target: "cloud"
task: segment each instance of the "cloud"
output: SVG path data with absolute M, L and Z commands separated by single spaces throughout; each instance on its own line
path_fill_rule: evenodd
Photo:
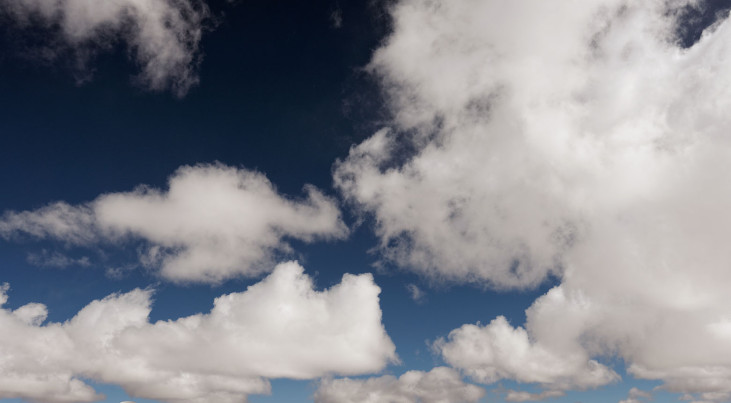
M 633 386 L 628 393 L 627 399 L 622 400 L 618 403 L 640 403 L 646 400 L 651 400 L 653 396 L 652 397 L 652 393 L 645 391 L 639 389 Z
M 731 122 L 731 21 L 724 14 L 691 46 L 683 49 L 679 35 L 687 8 L 704 7 L 704 1 L 515 1 L 467 0 L 444 2 L 401 0 L 392 7 L 393 32 L 375 53 L 369 68 L 380 79 L 393 116 L 392 125 L 351 149 L 348 157 L 335 164 L 334 182 L 344 197 L 363 214 L 373 216 L 383 258 L 435 280 L 487 285 L 497 288 L 531 288 L 553 275 L 562 283 L 532 304 L 525 326 L 514 327 L 499 318 L 486 326 L 464 325 L 439 346 L 446 360 L 482 382 L 508 378 L 554 387 L 579 388 L 595 386 L 615 378 L 597 362 L 603 357 L 623 359 L 629 373 L 639 378 L 663 380 L 670 391 L 698 394 L 703 401 L 722 401 L 731 393 L 731 302 L 726 284 L 731 282 L 729 240 L 731 193 L 727 174 L 731 169 L 731 143 L 726 132 Z
M 47 402 L 87 402 L 103 398 L 80 378 L 119 385 L 131 396 L 173 402 L 240 402 L 249 394 L 270 393 L 268 378 L 311 379 L 331 374 L 354 375 L 379 371 L 389 362 L 396 360 L 395 348 L 383 328 L 378 296 L 380 292 L 370 274 L 356 275 L 344 274 L 341 283 L 323 291 L 315 291 L 311 280 L 296 262 L 279 264 L 268 277 L 242 292 L 217 297 L 210 312 L 167 321 L 149 322 L 152 291 L 138 289 L 91 302 L 67 322 L 42 324 L 46 316 L 46 307 L 40 304 L 27 305 L 13 311 L 6 309 L 0 310 L 0 356 L 4 364 L 0 368 L 0 398 L 18 398 Z M 7 284 L 0 292 L 0 302 L 7 302 Z
M 484 396 L 485 392 L 482 388 L 463 382 L 458 372 L 450 368 L 444 367 L 437 367 L 428 372 L 418 371 L 408 371 L 398 378 L 389 375 L 364 379 L 326 379 L 322 381 L 314 397 L 315 403 L 378 403 L 382 402 L 403 403 L 460 403 L 475 402 Z
M 79 258 L 73 258 L 57 252 L 50 252 L 44 249 L 39 253 L 32 253 L 27 256 L 27 262 L 36 266 L 46 267 L 63 268 L 70 266 L 77 266 L 86 267 L 91 265 L 90 259 L 85 255 Z
M 340 29 L 342 27 L 343 23 L 343 15 L 342 10 L 339 5 L 340 4 L 336 4 L 335 9 L 331 12 L 330 16 L 330 20 L 332 27 L 336 29 Z
M 423 303 L 425 300 L 426 296 L 425 292 L 416 285 L 411 283 L 406 285 L 406 288 L 410 295 L 411 299 L 418 303 Z
M 564 391 L 554 390 L 549 390 L 543 391 L 539 393 L 531 393 L 523 391 L 508 390 L 506 394 L 505 401 L 512 402 L 540 401 L 546 400 L 552 398 L 561 397 L 565 395 Z
M 583 389 L 604 385 L 619 379 L 618 375 L 612 370 L 597 362 L 592 360 L 580 349 L 568 349 L 564 352 L 544 346 L 540 343 L 531 341 L 525 329 L 512 327 L 504 317 L 500 316 L 484 327 L 468 324 L 449 333 L 448 340 L 438 340 L 434 346 L 443 356 L 446 362 L 455 367 L 460 369 L 476 381 L 489 384 L 504 379 L 510 379 L 526 383 L 538 383 L 550 390 Z
M 141 70 L 137 80 L 143 85 L 153 90 L 171 90 L 179 96 L 184 95 L 198 80 L 196 69 L 199 57 L 198 49 L 204 23 L 209 16 L 208 6 L 202 0 L 131 0 L 109 1 L 67 0 L 0 0 L 0 12 L 20 26 L 41 26 L 51 30 L 60 37 L 53 45 L 59 52 L 70 48 L 80 58 L 79 62 L 85 65 L 90 54 L 108 48 L 116 42 L 123 42 Z
M 122 243 L 128 239 L 141 239 L 150 244 L 139 258 L 144 265 L 160 268 L 161 276 L 174 281 L 217 282 L 237 276 L 252 276 L 265 271 L 274 253 L 290 250 L 284 238 L 293 238 L 308 242 L 317 239 L 340 239 L 348 235 L 335 202 L 310 185 L 304 187 L 306 197 L 301 200 L 290 200 L 278 194 L 272 184 L 260 173 L 216 164 L 181 167 L 169 180 L 169 189 L 165 191 L 142 186 L 131 192 L 105 194 L 90 203 L 74 206 L 60 201 L 34 211 L 5 212 L 0 221 L 0 235 L 7 239 L 24 235 L 42 239 L 57 239 L 72 245 L 93 245 L 103 243 Z

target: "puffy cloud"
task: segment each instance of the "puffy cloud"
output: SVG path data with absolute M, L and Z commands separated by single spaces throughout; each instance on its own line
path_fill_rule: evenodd
M 513 328 L 502 315 L 483 327 L 469 324 L 452 331 L 447 340 L 439 340 L 435 345 L 449 364 L 460 369 L 477 381 L 483 383 L 493 383 L 502 379 L 511 379 L 527 383 L 539 383 L 551 390 L 559 390 L 577 388 L 582 389 L 603 385 L 618 379 L 618 375 L 610 369 L 590 359 L 579 349 L 568 349 L 564 352 L 544 346 L 539 342 L 532 342 L 524 328 Z
M 649 392 L 641 390 L 633 386 L 628 393 L 628 397 L 618 403 L 640 403 L 646 399 L 652 399 L 652 394 Z
M 116 41 L 125 42 L 141 71 L 137 79 L 144 85 L 154 90 L 170 89 L 180 96 L 184 95 L 198 80 L 195 70 L 198 62 L 198 48 L 204 23 L 209 15 L 208 6 L 201 0 L 131 0 L 109 1 L 69 0 L 1 0 L 0 11 L 22 26 L 37 24 L 56 29 L 61 39 L 54 46 L 72 48 L 80 58 L 80 63 L 87 63 L 83 58 L 100 49 L 107 48 Z
M 724 13 L 690 48 L 681 48 L 677 33 L 689 7 L 704 7 L 704 1 L 529 1 L 466 0 L 445 2 L 401 0 L 391 8 L 394 31 L 375 54 L 369 67 L 381 80 L 393 114 L 393 125 L 351 149 L 349 156 L 336 164 L 334 179 L 342 194 L 362 212 L 373 216 L 384 258 L 434 279 L 485 284 L 500 288 L 531 288 L 554 274 L 562 283 L 532 304 L 525 326 L 514 328 L 499 318 L 486 326 L 464 325 L 439 346 L 446 360 L 482 382 L 508 378 L 559 388 L 591 387 L 615 379 L 596 359 L 620 356 L 635 377 L 663 380 L 668 390 L 698 394 L 705 401 L 721 401 L 731 392 L 731 304 L 727 284 L 731 281 L 729 239 L 731 191 L 726 175 L 731 169 L 731 143 L 727 134 L 731 119 L 731 22 Z
M 141 256 L 141 263 L 153 267 L 160 267 L 161 276 L 174 281 L 218 282 L 239 275 L 249 276 L 258 274 L 265 270 L 273 253 L 290 250 L 284 238 L 293 238 L 305 241 L 343 238 L 348 234 L 335 202 L 310 185 L 305 187 L 306 198 L 299 200 L 290 200 L 278 194 L 272 184 L 260 173 L 218 165 L 182 166 L 169 180 L 169 190 L 163 191 L 142 186 L 131 192 L 106 194 L 87 204 L 75 206 L 60 202 L 33 211 L 5 212 L 0 221 L 0 236 L 8 238 L 24 234 L 32 237 L 56 239 L 75 245 L 91 245 L 106 242 L 123 242 L 126 238 L 142 239 L 150 245 Z
M 310 379 L 331 374 L 353 375 L 378 371 L 396 358 L 394 346 L 382 326 L 378 295 L 380 291 L 369 274 L 343 276 L 341 283 L 323 291 L 315 291 L 311 280 L 296 262 L 279 264 L 271 275 L 244 291 L 218 297 L 209 313 L 150 323 L 151 291 L 138 289 L 92 302 L 65 323 L 40 324 L 45 320 L 46 308 L 40 304 L 31 304 L 14 310 L 0 309 L 0 363 L 0 398 L 19 398 L 47 402 L 93 401 L 102 398 L 80 378 L 121 385 L 132 396 L 173 402 L 241 402 L 249 394 L 269 393 L 270 386 L 266 378 Z M 0 303 L 7 301 L 6 286 L 0 292 Z
M 388 375 L 365 379 L 326 379 L 322 381 L 314 397 L 316 403 L 460 403 L 475 402 L 485 395 L 484 389 L 463 382 L 458 372 L 450 368 L 444 367 L 437 367 L 428 372 L 418 371 L 408 371 L 398 378 Z

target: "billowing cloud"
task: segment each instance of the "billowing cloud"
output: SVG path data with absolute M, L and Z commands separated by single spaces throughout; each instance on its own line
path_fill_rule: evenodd
M 524 328 L 513 328 L 504 317 L 498 317 L 486 326 L 464 325 L 449 334 L 448 341 L 440 340 L 434 345 L 442 354 L 447 363 L 462 370 L 472 378 L 482 383 L 493 383 L 503 379 L 511 379 L 526 383 L 539 383 L 549 390 L 582 389 L 604 385 L 618 379 L 618 375 L 610 369 L 588 358 L 583 349 L 568 349 L 564 352 L 544 346 L 538 342 L 532 342 Z
M 49 45 L 58 48 L 69 48 L 75 52 L 82 64 L 87 62 L 84 58 L 117 42 L 122 42 L 127 46 L 141 72 L 137 78 L 140 83 L 154 90 L 171 90 L 182 97 L 198 80 L 196 70 L 198 59 L 198 49 L 204 22 L 209 16 L 208 6 L 202 0 L 134 0 L 100 1 L 76 0 L 0 0 L 0 11 L 21 26 L 40 24 L 45 28 L 51 29 L 59 35 L 59 41 Z
M 238 275 L 251 276 L 265 271 L 274 252 L 290 250 L 284 238 L 292 238 L 308 241 L 316 239 L 338 239 L 347 236 L 347 229 L 341 219 L 336 203 L 311 186 L 305 186 L 306 197 L 301 200 L 290 200 L 278 194 L 271 183 L 260 173 L 218 165 L 183 166 L 169 180 L 169 190 L 163 191 L 142 186 L 131 192 L 104 194 L 88 204 L 73 206 L 61 201 L 33 211 L 5 212 L 0 221 L 0 236 L 7 238 L 25 235 L 36 238 L 56 239 L 72 245 L 92 245 L 102 243 L 121 243 L 128 239 L 141 239 L 150 244 L 141 256 L 142 264 L 159 268 L 161 276 L 174 281 L 218 282 Z
M 398 378 L 388 375 L 364 379 L 326 379 L 322 381 L 314 397 L 316 403 L 459 403 L 475 402 L 485 395 L 484 389 L 463 382 L 459 373 L 451 368 L 443 367 L 437 367 L 428 372 L 418 371 L 408 371 Z
M 376 372 L 396 358 L 394 346 L 382 326 L 378 295 L 380 291 L 369 274 L 343 276 L 341 283 L 323 291 L 315 291 L 311 280 L 297 263 L 289 262 L 277 266 L 271 275 L 242 292 L 217 297 L 210 312 L 167 321 L 149 322 L 152 291 L 138 289 L 91 302 L 67 322 L 43 324 L 48 310 L 41 304 L 28 304 L 13 311 L 0 309 L 0 398 L 18 398 L 47 402 L 89 402 L 102 398 L 80 378 L 119 385 L 131 396 L 173 402 L 242 402 L 250 394 L 268 393 L 270 389 L 268 378 L 310 379 L 332 374 L 351 375 Z M 7 285 L 0 289 L 0 303 L 7 302 Z
M 678 28 L 688 7 L 704 7 L 704 1 L 660 0 L 518 1 L 466 0 L 445 2 L 401 0 L 392 9 L 394 32 L 375 53 L 370 68 L 381 80 L 393 114 L 393 125 L 351 149 L 349 156 L 336 164 L 335 185 L 360 211 L 374 216 L 384 258 L 434 279 L 485 284 L 500 288 L 531 288 L 554 274 L 562 283 L 533 304 L 524 327 L 512 327 L 499 318 L 486 326 L 465 325 L 439 346 L 446 360 L 482 382 L 508 378 L 559 388 L 580 388 L 603 384 L 615 378 L 600 358 L 620 356 L 635 377 L 663 380 L 665 388 L 710 401 L 726 400 L 731 392 L 731 302 L 727 285 L 731 280 L 729 247 L 731 190 L 727 176 L 731 168 L 731 143 L 727 132 L 731 124 L 731 21 L 724 15 L 687 49 L 679 46 Z

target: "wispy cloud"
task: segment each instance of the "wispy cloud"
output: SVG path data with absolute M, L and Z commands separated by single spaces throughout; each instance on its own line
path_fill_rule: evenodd
M 418 371 L 408 371 L 398 378 L 389 375 L 364 379 L 326 379 L 321 382 L 314 397 L 315 403 L 344 403 L 377 402 L 430 403 L 448 402 L 453 403 L 463 403 L 476 402 L 485 395 L 484 389 L 464 382 L 458 372 L 450 368 L 442 367 L 437 367 L 428 372 Z
M 56 0 L 0 0 L 0 11 L 15 22 L 20 28 L 39 25 L 56 33 L 59 40 L 47 44 L 52 53 L 72 50 L 81 66 L 85 66 L 93 54 L 111 47 L 118 42 L 124 43 L 141 71 L 136 78 L 141 84 L 153 90 L 170 90 L 182 97 L 198 80 L 196 70 L 200 55 L 198 49 L 203 29 L 209 14 L 207 4 L 200 0 L 124 0 L 118 1 Z

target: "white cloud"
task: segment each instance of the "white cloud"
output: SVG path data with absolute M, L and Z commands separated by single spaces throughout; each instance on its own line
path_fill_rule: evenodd
M 72 0 L 1 0 L 0 10 L 22 26 L 39 22 L 46 27 L 58 27 L 59 41 L 52 45 L 71 48 L 76 51 L 81 63 L 87 63 L 83 58 L 118 41 L 125 43 L 141 70 L 138 80 L 144 85 L 154 90 L 170 89 L 180 96 L 184 95 L 198 80 L 195 70 L 198 60 L 198 48 L 204 23 L 210 11 L 202 0 L 128 0 L 106 1 Z
M 645 391 L 639 389 L 633 386 L 628 393 L 627 399 L 622 400 L 618 403 L 641 403 L 647 399 L 652 400 L 652 393 Z
M 380 77 L 394 115 L 393 124 L 352 149 L 348 157 L 336 164 L 335 182 L 343 195 L 363 212 L 374 216 L 384 258 L 437 280 L 484 283 L 499 288 L 531 288 L 553 273 L 562 283 L 533 304 L 524 327 L 516 328 L 499 319 L 486 326 L 462 326 L 441 347 L 446 360 L 485 383 L 505 377 L 557 387 L 590 387 L 614 378 L 593 359 L 620 356 L 635 377 L 663 380 L 670 391 L 699 394 L 702 400 L 720 401 L 731 392 L 731 301 L 727 285 L 731 280 L 729 247 L 731 146 L 727 132 L 731 124 L 731 22 L 727 18 L 707 29 L 700 41 L 687 50 L 677 47 L 676 20 L 683 6 L 702 2 L 652 0 L 518 1 L 467 0 L 444 2 L 401 0 L 392 9 L 394 32 L 376 52 L 370 67 Z
M 472 378 L 481 383 L 493 383 L 503 379 L 510 379 L 527 383 L 539 383 L 549 390 L 584 389 L 603 385 L 619 379 L 618 375 L 610 369 L 592 360 L 580 349 L 568 349 L 562 351 L 531 341 L 525 329 L 512 327 L 502 315 L 484 327 L 468 324 L 451 332 L 447 340 L 438 340 L 435 344 L 436 349 L 440 351 L 447 363 L 462 370 Z
M 388 375 L 364 379 L 326 379 L 322 381 L 314 397 L 316 403 L 459 403 L 475 402 L 485 395 L 485 391 L 479 387 L 463 382 L 458 372 L 450 368 L 442 367 L 437 367 L 428 372 L 418 371 L 408 371 L 398 378 Z
M 341 283 L 323 291 L 315 291 L 311 280 L 296 262 L 279 264 L 270 276 L 242 292 L 217 297 L 211 312 L 167 321 L 148 322 L 152 291 L 138 289 L 92 302 L 67 322 L 40 324 L 45 320 L 46 308 L 40 304 L 27 305 L 14 311 L 0 310 L 0 356 L 3 364 L 0 368 L 0 398 L 20 398 L 44 402 L 85 401 L 99 400 L 100 396 L 80 380 L 81 377 L 119 385 L 131 396 L 173 402 L 240 402 L 249 394 L 269 393 L 270 386 L 266 378 L 310 379 L 333 374 L 354 375 L 379 371 L 389 362 L 396 360 L 395 348 L 382 326 L 378 295 L 380 291 L 369 274 L 343 276 Z M 0 292 L 0 303 L 7 301 L 6 286 Z
M 290 250 L 285 238 L 294 238 L 309 242 L 318 239 L 339 239 L 347 236 L 347 229 L 341 219 L 336 203 L 311 186 L 305 186 L 306 197 L 301 200 L 290 200 L 278 194 L 272 184 L 260 173 L 218 165 L 182 166 L 169 180 L 169 190 L 163 191 L 142 186 L 132 192 L 104 194 L 89 204 L 74 206 L 59 202 L 34 211 L 6 212 L 0 220 L 0 236 L 8 238 L 24 234 L 38 238 L 58 239 L 70 244 L 89 245 L 107 242 L 120 243 L 129 238 L 146 240 L 150 245 L 141 256 L 141 262 L 147 266 L 159 267 L 161 276 L 174 281 L 218 282 L 238 275 L 253 276 L 266 270 L 274 253 Z
M 514 402 L 541 401 L 553 398 L 564 396 L 565 392 L 558 390 L 546 390 L 539 393 L 531 393 L 523 391 L 508 390 L 506 394 L 505 401 Z

